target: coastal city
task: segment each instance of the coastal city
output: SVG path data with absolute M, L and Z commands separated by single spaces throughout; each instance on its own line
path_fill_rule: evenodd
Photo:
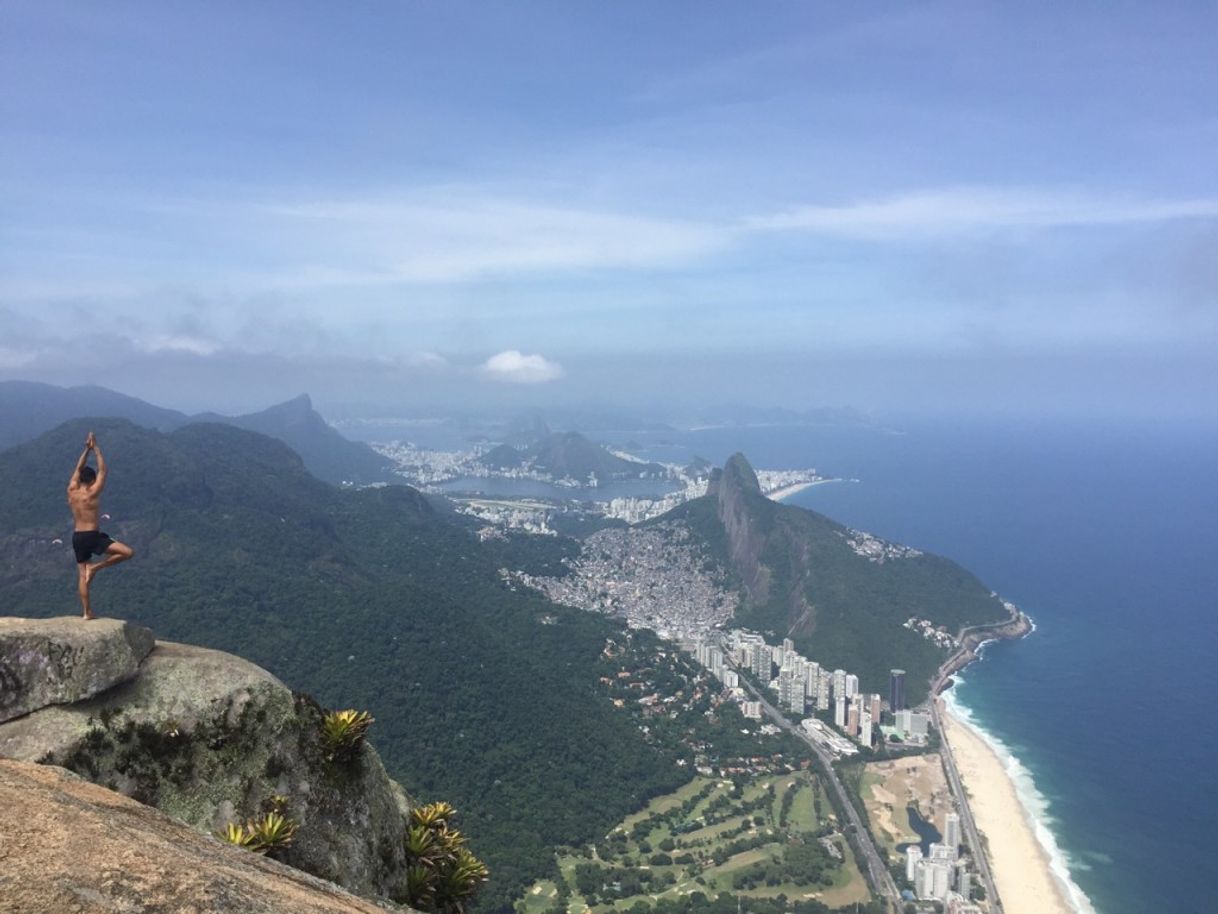
M 930 714 L 905 706 L 905 670 L 890 670 L 887 696 L 860 691 L 858 676 L 841 669 L 829 670 L 797 652 L 791 639 L 784 639 L 781 645 L 768 644 L 760 634 L 736 628 L 680 645 L 722 684 L 726 696 L 739 704 L 744 717 L 759 720 L 763 717 L 762 701 L 750 698 L 741 678 L 748 675 L 776 696 L 778 708 L 833 759 L 844 759 L 888 746 L 899 751 L 926 748 L 930 735 Z M 904 844 L 901 865 L 907 886 L 902 893 L 906 901 L 938 902 L 946 914 L 978 914 L 989 909 L 973 903 L 975 886 L 972 853 L 961 853 L 963 842 L 960 814 L 953 809 L 944 813 L 940 841 L 930 841 L 924 854 L 921 842 Z
M 554 460 L 550 454 L 533 455 L 502 445 L 479 444 L 468 450 L 435 450 L 400 441 L 376 443 L 374 449 L 392 462 L 395 474 L 421 491 L 448 496 L 462 512 L 494 525 L 537 535 L 555 535 L 557 518 L 601 518 L 635 524 L 654 519 L 707 492 L 710 464 L 698 458 L 686 464 L 648 462 L 624 450 L 609 448 L 580 437 L 580 460 Z M 757 474 L 762 493 L 775 500 L 789 497 L 809 486 L 832 481 L 813 469 L 758 469 Z M 497 490 L 496 483 L 535 483 L 555 491 L 523 493 Z M 645 493 L 607 494 L 614 483 L 642 483 L 650 490 Z M 873 550 L 878 548 L 862 533 L 851 531 L 856 550 Z M 885 558 L 882 547 L 877 555 Z

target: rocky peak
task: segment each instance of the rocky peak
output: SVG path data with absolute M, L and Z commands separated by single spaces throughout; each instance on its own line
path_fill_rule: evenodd
M 773 506 L 762 494 L 756 474 L 743 454 L 737 453 L 729 458 L 722 470 L 715 470 L 711 476 L 707 494 L 715 500 L 717 514 L 724 527 L 728 551 L 733 567 L 740 575 L 747 597 L 754 602 L 763 602 L 768 598 L 770 574 L 760 559 L 765 540 L 765 529 Z
M 404 898 L 407 871 L 403 844 L 410 801 L 399 785 L 389 778 L 375 750 L 365 742 L 349 760 L 330 760 L 321 733 L 324 711 L 308 696 L 292 692 L 270 673 L 236 656 L 188 645 L 155 641 L 148 630 L 111 620 L 39 620 L 0 618 L 0 659 L 5 695 L 22 695 L 22 714 L 0 723 L 0 757 L 64 767 L 97 784 L 154 807 L 201 832 L 212 833 L 277 808 L 298 827 L 293 843 L 275 853 L 280 861 L 367 897 Z

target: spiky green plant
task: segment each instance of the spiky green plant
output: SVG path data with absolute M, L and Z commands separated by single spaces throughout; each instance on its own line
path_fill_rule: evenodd
M 217 833 L 222 840 L 239 847 L 252 848 L 254 837 L 252 832 L 246 824 L 229 822 L 226 827 Z
M 348 709 L 327 712 L 323 718 L 321 729 L 321 739 L 327 759 L 331 761 L 347 760 L 354 757 L 374 720 L 368 712 Z
M 481 886 L 489 877 L 489 870 L 466 848 L 466 838 L 460 831 L 448 825 L 457 812 L 450 804 L 439 802 L 412 809 L 404 843 L 408 865 L 406 897 L 401 899 L 418 909 L 439 914 L 464 914 L 469 903 Z
M 286 847 L 291 843 L 297 830 L 297 824 L 277 812 L 271 811 L 261 818 L 249 822 L 246 827 L 251 836 L 250 847 L 261 854 Z

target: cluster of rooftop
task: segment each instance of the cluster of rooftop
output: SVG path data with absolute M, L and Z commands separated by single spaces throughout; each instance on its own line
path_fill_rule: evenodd
M 542 577 L 516 572 L 516 579 L 545 593 L 552 601 L 624 618 L 630 627 L 651 629 L 662 637 L 680 641 L 702 638 L 731 617 L 738 604 L 738 596 L 727 588 L 723 574 L 706 557 L 702 549 L 696 546 L 684 524 L 662 523 L 654 526 L 600 530 L 586 539 L 578 559 L 565 561 L 571 572 L 563 577 Z
M 891 670 L 888 703 L 880 694 L 862 692 L 857 676 L 842 669 L 830 670 L 796 652 L 790 638 L 778 646 L 767 644 L 763 636 L 740 628 L 727 633 L 715 632 L 693 642 L 689 648 L 699 662 L 721 680 L 733 698 L 740 702 L 744 715 L 761 717 L 760 702 L 749 701 L 733 667 L 749 671 L 756 679 L 777 693 L 779 707 L 798 719 L 809 712 L 832 712 L 835 730 L 813 716 L 800 722 L 806 733 L 838 757 L 857 753 L 860 747 L 872 748 L 886 734 L 880 729 L 885 709 L 894 713 L 896 724 L 886 728 L 887 735 L 899 737 L 903 742 L 924 742 L 928 734 L 928 714 L 904 708 L 904 670 Z

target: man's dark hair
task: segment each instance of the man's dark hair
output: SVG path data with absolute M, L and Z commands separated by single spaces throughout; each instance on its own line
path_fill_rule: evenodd
M 91 485 L 96 479 L 96 472 L 91 466 L 84 466 L 79 470 L 78 478 L 83 485 Z

